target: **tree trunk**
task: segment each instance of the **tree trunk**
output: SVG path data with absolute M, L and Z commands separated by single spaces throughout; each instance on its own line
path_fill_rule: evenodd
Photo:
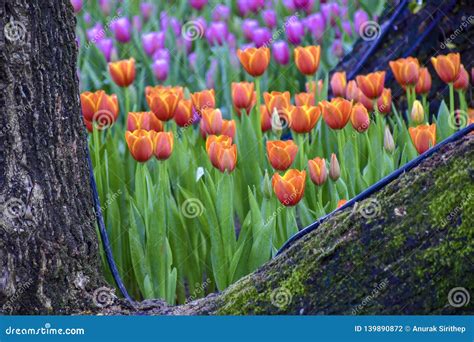
M 0 233 L 0 306 L 5 312 L 37 314 L 44 313 L 64 313 L 91 305 L 91 293 L 103 282 L 99 268 L 98 246 L 89 180 L 86 138 L 80 110 L 78 80 L 76 71 L 77 46 L 75 42 L 75 20 L 69 0 L 1 0 L 0 5 L 0 102 L 2 110 L 0 117 Z
M 180 314 L 188 315 L 203 314 L 247 315 L 252 314 L 340 314 L 344 315 L 359 314 L 395 315 L 418 314 L 471 314 L 474 304 L 466 299 L 474 294 L 474 219 L 472 215 L 474 211 L 474 167 L 472 163 L 474 156 L 474 135 L 471 134 L 445 147 L 365 200 L 360 202 L 356 209 L 348 208 L 339 212 L 326 221 L 316 230 L 298 240 L 287 250 L 251 275 L 245 277 L 220 294 L 214 294 L 202 299 L 177 307 L 165 307 L 162 302 L 147 301 L 138 306 L 137 311 L 120 305 L 107 309 L 105 313 Z
M 406 108 L 406 99 L 405 92 L 396 82 L 390 70 L 389 61 L 404 57 L 411 56 L 417 57 L 422 65 L 428 68 L 433 80 L 432 88 L 429 98 L 431 113 L 436 113 L 441 100 L 449 96 L 447 85 L 439 79 L 431 63 L 430 58 L 439 54 L 446 54 L 450 52 L 460 52 L 462 61 L 468 73 L 473 66 L 474 52 L 471 45 L 474 40 L 474 2 L 467 0 L 441 0 L 423 1 L 423 6 L 418 12 L 414 13 L 410 10 L 411 1 L 395 0 L 388 1 L 385 11 L 379 20 L 379 27 L 367 35 L 368 39 L 359 39 L 354 46 L 352 51 L 343 58 L 333 71 L 346 71 L 348 79 L 352 79 L 358 74 L 364 74 L 378 70 L 387 70 L 385 88 L 392 88 L 392 94 L 397 108 Z M 391 23 L 392 16 L 400 9 L 400 14 Z M 372 39 L 377 37 L 381 39 Z

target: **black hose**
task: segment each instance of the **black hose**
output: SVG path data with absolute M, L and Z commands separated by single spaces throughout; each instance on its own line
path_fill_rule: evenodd
M 290 237 L 278 251 L 275 256 L 277 256 L 287 249 L 295 242 L 309 233 L 315 230 L 323 223 L 339 211 L 343 210 L 369 197 L 376 192 L 390 183 L 404 173 L 412 169 L 418 165 L 424 160 L 440 150 L 443 147 L 450 143 L 458 140 L 467 134 L 474 130 L 474 124 L 470 124 L 470 125 L 452 135 L 406 164 L 385 177 L 368 188 L 347 202 L 341 207 L 322 217 L 312 224 Z

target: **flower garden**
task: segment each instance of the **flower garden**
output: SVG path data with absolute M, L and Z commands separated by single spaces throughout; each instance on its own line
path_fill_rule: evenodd
M 203 0 L 180 1 L 175 3 L 99 0 L 86 3 L 71 0 L 76 11 L 82 111 L 103 214 L 120 275 L 131 295 L 136 298 L 163 298 L 170 304 L 182 303 L 224 289 L 270 260 L 290 237 L 319 218 L 331 212 L 387 175 L 474 121 L 466 99 L 470 78 L 457 52 L 436 56 L 428 60 L 418 60 L 416 56 L 401 58 L 349 80 L 345 72 L 335 69 L 337 63 L 357 39 L 368 39 L 384 6 L 383 0 L 369 8 L 363 0 L 356 6 L 351 2 L 328 1 L 321 4 L 312 0 L 215 2 Z M 439 78 L 449 89 L 449 94 L 434 113 L 428 100 L 433 78 Z M 392 101 L 392 89 L 385 87 L 385 77 L 390 72 L 404 91 L 401 106 Z

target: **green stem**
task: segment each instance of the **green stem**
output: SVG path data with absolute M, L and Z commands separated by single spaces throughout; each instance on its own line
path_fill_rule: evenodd
M 343 152 L 343 132 L 342 130 L 338 130 L 337 132 L 336 130 L 338 149 L 338 159 L 341 170 L 341 175 L 345 175 L 344 161 Z
M 262 141 L 263 137 L 261 129 L 261 96 L 261 86 L 260 84 L 261 80 L 260 76 L 255 78 L 256 96 L 256 117 L 254 122 L 258 123 L 254 127 L 255 130 L 259 148 L 259 156 L 262 161 L 263 155 L 263 143 Z
M 129 93 L 129 89 L 130 88 L 126 87 L 123 90 L 124 100 L 125 102 L 124 115 L 125 121 L 128 114 L 130 111 L 130 104 Z
M 450 103 L 450 115 L 454 116 L 454 110 L 455 112 L 454 103 L 454 87 L 453 83 L 448 83 L 449 87 Z

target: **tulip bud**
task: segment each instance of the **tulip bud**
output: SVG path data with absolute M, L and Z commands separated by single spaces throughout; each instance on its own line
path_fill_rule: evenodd
M 461 64 L 458 78 L 455 80 L 454 84 L 454 88 L 457 90 L 467 90 L 467 89 L 469 85 L 469 76 L 463 65 Z
M 271 29 L 275 27 L 277 23 L 277 16 L 275 11 L 271 9 L 265 9 L 267 10 L 263 10 L 261 14 L 264 22 L 267 26 Z
M 292 20 L 287 22 L 286 27 L 286 34 L 289 42 L 295 45 L 299 45 L 302 41 L 302 39 L 304 36 L 304 27 L 300 20 Z
M 346 84 L 347 86 L 346 77 L 346 73 L 344 72 L 336 72 L 332 75 L 330 83 L 333 94 L 336 97 L 344 97 L 346 92 Z
M 261 189 L 264 197 L 268 199 L 271 198 L 272 194 L 272 184 L 268 174 L 268 172 L 269 171 L 265 170 L 265 174 L 261 185 Z
M 356 103 L 353 107 L 351 113 L 351 123 L 354 129 L 358 131 L 360 133 L 364 132 L 369 128 L 370 122 L 370 118 L 367 110 L 362 104 L 358 103 Z
M 165 160 L 169 158 L 172 153 L 173 149 L 173 133 L 171 132 L 158 132 L 155 134 L 154 145 L 154 153 L 155 157 L 159 160 Z
M 316 41 L 320 41 L 324 35 L 326 24 L 324 17 L 320 12 L 312 14 L 306 18 L 305 23 L 306 26 L 311 35 Z
M 282 65 L 286 65 L 289 61 L 290 55 L 288 44 L 284 41 L 278 41 L 273 44 L 272 48 L 273 56 L 276 62 Z
M 308 166 L 310 174 L 310 177 L 313 183 L 320 186 L 324 184 L 326 182 L 327 178 L 327 173 L 326 160 L 318 157 L 315 158 L 311 160 L 308 160 Z
M 424 122 L 424 110 L 422 105 L 419 100 L 415 100 L 412 107 L 411 116 L 412 121 L 416 124 L 420 124 Z
M 268 45 L 272 38 L 272 34 L 270 30 L 268 28 L 264 27 L 262 28 L 257 28 L 253 31 L 252 40 L 257 48 L 260 47 Z
M 117 19 L 113 21 L 112 22 L 110 26 L 117 40 L 118 41 L 122 43 L 126 43 L 130 41 L 131 39 L 131 31 L 132 29 L 131 24 L 128 18 L 123 17 Z
M 391 153 L 394 151 L 395 147 L 394 140 L 392 135 L 388 126 L 385 127 L 384 136 L 384 147 L 386 151 Z
M 252 40 L 253 34 L 253 32 L 259 25 L 258 21 L 254 19 L 252 19 L 248 18 L 250 19 L 245 19 L 242 24 L 242 30 L 244 34 L 244 36 L 248 41 Z
M 73 7 L 74 11 L 74 13 L 77 13 L 81 11 L 83 5 L 82 0 L 71 0 L 71 3 Z
M 341 173 L 339 163 L 337 158 L 335 154 L 333 152 L 331 155 L 330 167 L 329 174 L 330 178 L 334 181 L 337 181 L 339 178 Z
M 195 9 L 199 11 L 207 4 L 208 0 L 190 0 L 190 5 Z
M 167 79 L 169 70 L 169 65 L 167 61 L 163 59 L 158 59 L 153 62 L 152 67 L 153 72 L 156 78 L 160 81 L 164 81 Z

